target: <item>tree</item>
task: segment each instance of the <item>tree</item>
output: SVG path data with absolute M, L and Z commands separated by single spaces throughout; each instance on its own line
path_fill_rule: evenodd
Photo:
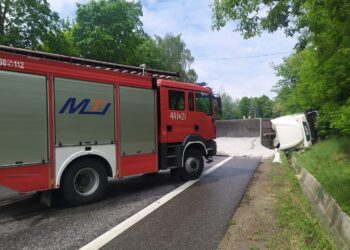
M 56 33 L 60 31 L 60 19 L 58 14 L 50 10 L 48 2 L 45 0 L 4 0 L 0 2 L 0 43 L 4 45 L 32 49 L 37 49 L 37 48 L 41 42 L 46 40 L 50 33 Z
M 341 134 L 350 134 L 350 79 L 349 75 L 350 69 L 350 63 L 349 59 L 350 53 L 350 2 L 346 0 L 327 0 L 323 1 L 303 0 L 286 0 L 282 1 L 262 0 L 239 0 L 235 1 L 223 0 L 216 0 L 213 6 L 213 27 L 218 29 L 224 26 L 228 21 L 233 20 L 245 38 L 249 38 L 260 34 L 264 31 L 273 32 L 281 28 L 288 36 L 298 35 L 298 42 L 294 54 L 284 60 L 283 64 L 277 67 L 277 74 L 282 78 L 276 85 L 274 89 L 277 93 L 276 103 L 278 108 L 284 113 L 301 112 L 311 109 L 319 109 L 318 126 L 324 136 L 334 133 Z
M 240 111 L 241 117 L 246 118 L 271 118 L 275 116 L 275 113 L 273 109 L 274 107 L 274 102 L 265 95 L 264 95 L 260 97 L 243 97 L 238 103 L 238 107 Z
M 190 51 L 182 40 L 180 35 L 174 36 L 168 33 L 164 38 L 157 36 L 153 39 L 144 32 L 140 18 L 142 15 L 142 7 L 141 2 L 137 2 L 122 0 L 91 0 L 85 4 L 78 4 L 76 23 L 72 27 L 73 40 L 81 56 L 92 59 L 139 66 L 144 63 L 147 68 L 156 68 L 171 71 L 175 71 L 180 73 L 180 80 L 191 82 L 195 82 L 198 77 L 196 73 L 190 66 L 194 60 Z M 66 29 L 67 33 L 64 38 L 69 38 L 70 29 Z
M 257 99 L 258 105 L 259 118 L 272 118 L 273 116 L 273 110 L 274 102 L 271 100 L 265 94 Z
M 239 104 L 239 100 L 233 100 L 231 96 L 224 92 L 223 92 L 219 95 L 221 96 L 222 104 L 222 114 L 221 119 L 225 120 L 238 119 L 242 118 L 240 113 Z
M 68 20 L 64 21 L 60 19 L 58 14 L 50 10 L 47 0 L 2 0 L 0 4 L 0 43 L 6 45 L 44 51 L 53 53 L 77 56 L 98 60 L 139 66 L 144 63 L 147 68 L 154 68 L 180 72 L 180 80 L 191 82 L 196 82 L 198 76 L 194 69 L 190 67 L 194 60 L 189 49 L 179 35 L 175 36 L 168 34 L 163 37 L 152 38 L 144 32 L 141 20 L 142 12 L 142 6 L 140 1 L 116 0 L 91 0 L 84 4 L 77 4 L 76 20 L 73 24 Z
M 191 82 L 195 82 L 198 76 L 194 70 L 190 68 L 191 64 L 194 62 L 194 58 L 192 57 L 191 52 L 186 46 L 180 35 L 175 36 L 171 34 L 167 34 L 163 37 L 156 36 L 157 45 L 160 51 L 161 56 L 161 60 L 163 64 L 163 69 L 166 70 L 178 72 L 180 73 L 180 80 Z
M 298 19 L 302 14 L 302 7 L 304 0 L 285 0 L 281 1 L 269 0 L 239 0 L 235 1 L 225 0 L 215 0 L 215 1 L 212 7 L 213 11 L 213 28 L 218 29 L 226 25 L 229 21 L 234 20 L 237 26 L 235 30 L 239 30 L 246 39 L 260 34 L 265 30 L 269 32 L 273 32 L 280 28 L 284 28 L 287 35 L 293 35 L 304 27 L 303 23 Z
M 65 22 L 61 21 L 62 29 L 56 32 L 52 32 L 50 31 L 48 35 L 44 41 L 38 46 L 38 50 L 39 50 L 52 53 L 68 55 L 74 56 L 78 56 L 81 54 L 80 53 L 74 42 L 73 35 L 73 29 L 71 24 L 68 18 Z
M 245 118 L 248 118 L 250 115 L 251 106 L 251 102 L 250 98 L 246 97 L 244 97 L 240 100 L 239 105 L 239 107 L 241 115 Z
M 234 119 L 249 118 L 271 118 L 275 116 L 274 109 L 273 111 L 274 106 L 274 102 L 265 95 L 258 97 L 243 97 L 240 101 L 239 99 L 233 100 L 232 97 L 223 91 L 220 95 L 222 100 L 222 113 L 223 113 L 221 118 L 225 120 Z
M 298 75 L 297 77 L 297 72 L 299 72 L 301 63 L 303 58 L 299 55 L 295 57 L 291 56 L 284 59 L 284 63 L 277 66 L 275 66 L 275 70 L 276 74 L 280 79 L 278 81 L 273 87 L 272 91 L 277 93 L 276 102 L 277 112 L 283 114 L 288 114 L 298 112 L 300 112 L 300 109 L 293 97 L 292 92 L 296 86 Z
M 91 0 L 85 4 L 78 4 L 76 16 L 76 23 L 73 28 L 73 33 L 74 41 L 78 48 L 82 56 L 92 59 L 101 60 L 125 64 L 132 64 L 135 60 L 135 49 L 145 41 L 143 35 L 142 23 L 140 19 L 142 15 L 142 6 L 140 2 L 131 2 L 124 0 Z
M 320 63 L 316 52 L 310 49 L 306 49 L 291 56 L 285 59 L 283 64 L 277 67 L 276 69 L 281 79 L 275 86 L 274 89 L 278 94 L 276 98 L 276 102 L 283 113 L 291 113 L 304 112 L 310 110 L 319 110 L 318 127 L 321 136 L 326 136 L 331 133 L 341 133 L 350 134 L 348 129 L 350 125 L 350 117 L 348 112 L 350 91 L 348 86 L 341 86 L 348 81 L 343 77 L 349 74 L 350 66 L 348 62 L 339 62 L 339 57 L 335 56 L 334 59 L 337 58 L 337 63 L 333 63 L 327 62 L 328 66 L 324 67 Z M 290 79 L 296 79 L 295 83 L 291 84 Z
M 161 54 L 157 44 L 155 40 L 150 37 L 146 35 L 141 38 L 140 38 L 142 42 L 136 47 L 134 52 L 131 56 L 133 57 L 129 59 L 131 62 L 131 64 L 138 65 L 145 64 L 147 68 L 151 68 L 160 69 L 163 67 L 163 63 L 161 58 Z
M 198 75 L 194 69 L 189 69 L 186 73 L 184 80 L 191 83 L 196 83 L 198 78 Z
M 249 117 L 252 118 L 260 118 L 261 116 L 261 115 L 258 99 L 257 97 L 252 97 L 254 98 L 250 98 L 250 104 Z

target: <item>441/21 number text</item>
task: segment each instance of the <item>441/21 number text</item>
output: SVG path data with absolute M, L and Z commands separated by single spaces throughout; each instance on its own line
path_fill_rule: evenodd
M 170 118 L 173 120 L 187 120 L 186 113 L 171 112 L 170 114 Z

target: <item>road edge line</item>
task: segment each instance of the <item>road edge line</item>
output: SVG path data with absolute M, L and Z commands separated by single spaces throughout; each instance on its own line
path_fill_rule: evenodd
M 203 178 L 189 181 L 180 186 L 172 191 L 141 210 L 135 214 L 125 220 L 106 232 L 90 242 L 84 246 L 79 249 L 81 250 L 92 250 L 99 249 L 115 238 L 119 235 L 138 222 L 166 203 L 190 187 L 197 182 Z M 203 177 L 211 173 L 234 157 L 228 157 L 207 170 L 203 173 Z

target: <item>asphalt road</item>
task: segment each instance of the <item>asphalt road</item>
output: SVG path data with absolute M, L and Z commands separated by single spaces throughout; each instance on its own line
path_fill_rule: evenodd
M 184 182 L 170 180 L 168 172 L 162 172 L 156 175 L 139 176 L 117 180 L 110 181 L 105 199 L 100 202 L 80 207 L 69 207 L 56 195 L 56 205 L 52 208 L 47 208 L 39 203 L 39 197 L 35 196 L 29 199 L 4 206 L 0 206 L 0 249 L 77 249 L 83 246 L 179 186 Z M 256 159 L 234 158 L 218 169 L 208 175 L 120 235 L 105 246 L 106 249 L 214 249 L 224 233 L 228 222 L 243 195 L 251 177 L 259 163 Z M 224 157 L 215 157 L 214 162 L 205 166 L 207 169 L 226 158 Z

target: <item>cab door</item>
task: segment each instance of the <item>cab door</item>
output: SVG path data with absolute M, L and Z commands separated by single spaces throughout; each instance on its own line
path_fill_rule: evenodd
M 197 134 L 203 138 L 203 139 L 207 139 L 207 140 L 215 138 L 216 132 L 215 122 L 213 114 L 213 105 L 212 100 L 213 100 L 212 96 L 208 93 L 204 92 L 194 92 L 195 110 L 193 114 L 193 118 L 195 121 L 194 126 Z
M 189 134 L 194 135 L 200 134 L 199 133 L 199 127 L 198 115 L 196 114 L 195 107 L 195 92 L 190 91 L 187 93 L 188 107 L 188 118 Z
M 164 126 L 166 131 L 167 137 L 167 143 L 182 142 L 189 134 L 193 134 L 193 126 L 191 123 L 191 117 L 188 110 L 188 92 L 184 90 L 180 89 L 166 88 L 164 93 L 167 97 L 167 103 L 164 103 Z

